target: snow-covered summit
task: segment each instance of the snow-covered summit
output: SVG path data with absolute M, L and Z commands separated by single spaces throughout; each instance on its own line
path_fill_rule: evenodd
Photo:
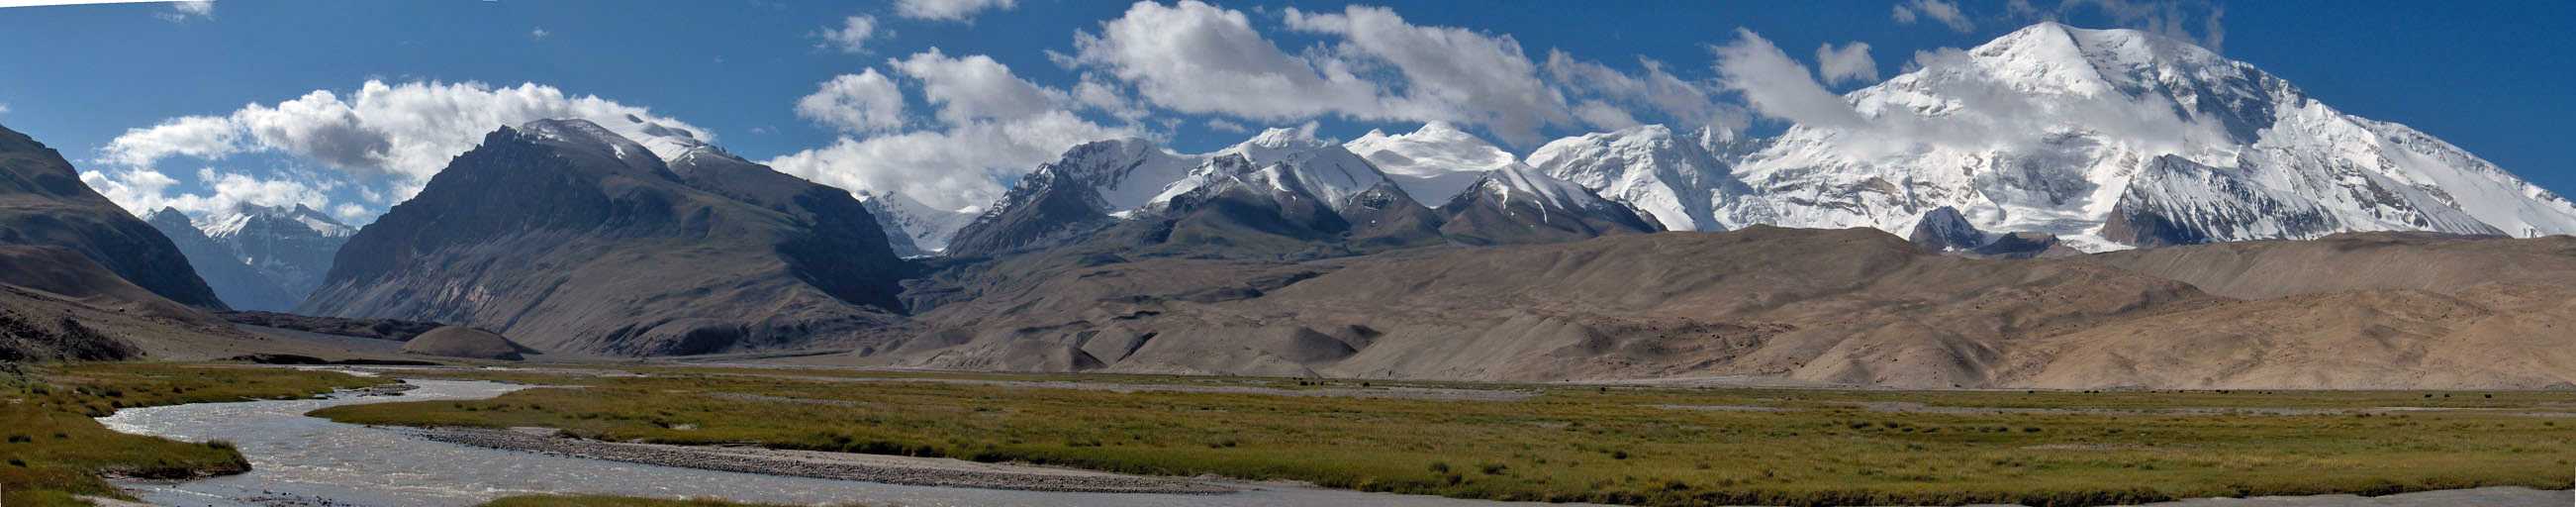
M 1143 207 L 1165 192 L 1168 187 L 1189 175 L 1191 169 L 1201 163 L 1205 157 L 1175 153 L 1145 139 L 1125 138 L 1086 143 L 1069 149 L 1060 160 L 1047 165 L 1095 188 L 1111 213 L 1131 211 Z
M 1272 128 L 1251 139 L 1199 159 L 1200 163 L 1185 176 L 1167 186 L 1149 202 L 1157 204 L 1164 203 L 1213 182 L 1242 175 L 1232 164 L 1214 163 L 1228 156 L 1239 157 L 1257 171 L 1277 171 L 1279 177 L 1263 176 L 1255 178 L 1267 181 L 1295 180 L 1303 191 L 1337 209 L 1352 197 L 1390 179 L 1386 174 L 1338 142 L 1315 137 L 1310 127 L 1297 129 Z
M 226 214 L 212 214 L 192 222 L 210 237 L 221 239 L 238 236 L 255 224 L 266 225 L 261 222 L 291 223 L 322 237 L 345 237 L 355 233 L 355 228 L 342 223 L 323 212 L 300 203 L 290 206 L 265 206 L 243 204 Z
M 629 168 L 649 172 L 666 171 L 662 155 L 627 137 L 591 121 L 577 118 L 535 120 L 519 125 L 518 130 L 543 144 L 566 150 L 593 154 L 616 161 Z M 685 143 L 675 143 L 665 148 L 686 148 Z
M 1361 156 L 1386 174 L 1413 196 L 1428 198 L 1444 198 L 1458 194 L 1484 174 L 1516 163 L 1516 157 L 1510 152 L 1462 130 L 1447 122 L 1433 121 L 1411 133 L 1392 135 L 1376 130 L 1344 144 L 1344 148 Z
M 1664 125 L 1645 125 L 1609 132 L 1588 134 L 1556 140 L 1538 148 L 1526 160 L 1527 165 L 1553 177 L 1575 183 L 1638 210 L 1668 230 L 1725 230 L 1773 220 L 1764 204 L 1744 198 L 1752 192 L 1731 175 L 1730 167 L 1701 145 L 1700 136 L 1680 136 Z
M 931 207 L 898 192 L 874 192 L 862 191 L 855 194 L 890 236 L 902 236 L 906 238 L 901 244 L 914 247 L 908 250 L 897 247 L 899 256 L 923 255 L 945 251 L 948 242 L 958 230 L 980 215 L 980 210 L 948 210 Z
M 1827 228 L 1867 226 L 1904 234 L 1925 213 L 1947 205 L 1983 231 L 2051 233 L 2082 249 L 2099 250 L 2166 242 L 2272 238 L 2302 239 L 2345 231 L 2422 230 L 2459 233 L 2554 234 L 2576 232 L 2576 206 L 2459 149 L 2403 126 L 2351 116 L 2319 102 L 2286 81 L 2178 39 L 2132 30 L 2089 30 L 2042 22 L 1968 50 L 1927 55 L 1920 68 L 1844 96 L 1864 121 L 1854 125 L 1796 125 L 1732 162 L 1731 176 L 1761 191 L 1750 197 L 1777 214 L 1774 225 Z M 2139 237 L 2140 228 L 2107 229 L 2114 219 L 2160 221 L 2182 228 L 2167 238 Z M 2314 215 L 2260 230 L 2218 228 L 2260 222 L 2246 217 L 2287 210 Z M 2272 209 L 2219 209 L 2179 207 L 2189 206 L 2280 206 Z

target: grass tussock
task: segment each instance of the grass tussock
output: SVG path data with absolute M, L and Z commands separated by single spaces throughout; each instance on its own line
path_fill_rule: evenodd
M 364 386 L 384 382 L 334 373 L 270 369 L 139 363 L 102 363 L 26 368 L 0 373 L 0 492 L 0 505 L 86 505 L 73 495 L 118 497 L 122 495 L 102 477 L 179 478 L 236 473 L 248 470 L 248 461 L 225 442 L 191 443 L 117 433 L 93 420 L 121 408 L 187 403 L 309 396 L 339 388 Z
M 2395 492 L 2500 485 L 2567 489 L 2576 428 L 2549 418 L 2476 411 L 2363 414 L 2337 410 L 2397 406 L 2522 409 L 2576 406 L 2576 394 L 2528 392 L 2424 399 L 2421 393 L 2041 393 L 1508 387 L 1545 392 L 1523 401 L 1453 401 L 1235 393 L 1086 390 L 975 383 L 794 378 L 726 370 L 673 370 L 651 378 L 514 376 L 516 381 L 584 384 L 582 389 L 531 389 L 479 402 L 413 402 L 334 407 L 314 415 L 361 424 L 555 427 L 588 438 L 684 444 L 757 443 L 768 447 L 1037 463 L 1141 474 L 1299 480 L 1335 488 L 1493 499 L 1661 505 L 1837 505 L 2021 503 L 2031 505 L 2100 505 L 2212 496 Z M 1296 380 L 1171 378 L 1142 383 L 1216 383 L 1297 388 Z M 1945 410 L 1891 412 L 1889 403 L 2006 409 L 1998 413 Z M 1758 407 L 1780 411 L 1679 409 L 1692 406 Z M 1349 389 L 1358 382 L 1304 382 Z

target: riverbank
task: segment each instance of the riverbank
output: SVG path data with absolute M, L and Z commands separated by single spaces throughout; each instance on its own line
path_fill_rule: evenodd
M 10 365 L 0 372 L 0 452 L 0 506 L 90 505 L 82 496 L 116 499 L 127 498 L 108 478 L 183 479 L 243 473 L 252 466 L 231 443 L 222 441 L 194 443 L 115 432 L 92 419 L 124 409 L 197 403 L 309 397 L 342 389 L 359 389 L 390 382 L 330 372 L 156 363 L 93 363 L 37 366 Z
M 826 372 L 651 366 L 610 379 L 597 372 L 422 372 L 576 388 L 536 388 L 474 403 L 397 403 L 329 409 L 314 415 L 360 424 L 499 428 L 550 427 L 589 441 L 735 446 L 1038 464 L 1163 477 L 1219 476 L 1246 481 L 1293 481 L 1343 489 L 1483 499 L 1670 505 L 2094 505 L 2273 495 L 2389 494 L 2502 486 L 2563 490 L 2576 453 L 2568 419 L 2576 392 L 2053 392 L 1654 388 L 1650 387 L 1434 384 L 1199 377 L 1105 378 L 1053 375 Z
M 687 446 L 607 442 L 557 436 L 553 430 L 540 428 L 498 429 L 444 427 L 419 430 L 429 440 L 473 446 L 590 459 L 694 469 L 906 485 L 1062 492 L 1187 494 L 1212 494 L 1236 492 L 1239 488 L 1186 479 L 1136 476 L 1068 469 L 992 464 L 948 459 L 735 447 Z

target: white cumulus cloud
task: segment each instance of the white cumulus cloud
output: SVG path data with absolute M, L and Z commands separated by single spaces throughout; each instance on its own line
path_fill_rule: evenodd
M 147 166 L 162 158 L 177 155 L 205 158 L 217 158 L 243 151 L 241 140 L 246 134 L 229 117 L 188 116 L 170 119 L 151 127 L 131 128 L 104 147 L 99 161 L 134 166 Z
M 392 199 L 408 198 L 457 155 L 476 146 L 487 133 L 537 119 L 576 118 L 589 120 L 640 142 L 664 136 L 714 140 L 705 131 L 681 121 L 654 115 L 647 109 L 592 96 L 574 96 L 551 86 L 527 83 L 505 88 L 476 83 L 409 82 L 393 84 L 370 80 L 348 97 L 325 89 L 274 104 L 251 104 L 224 116 L 190 116 L 171 119 L 150 127 L 130 129 L 100 149 L 99 161 L 135 169 L 146 169 L 171 156 L 185 156 L 213 160 L 248 152 L 278 153 L 315 162 L 347 173 L 352 179 L 376 187 L 364 189 Z
M 881 129 L 873 132 L 850 130 L 830 145 L 783 155 L 763 162 L 782 172 L 855 192 L 900 193 L 926 205 L 947 210 L 974 209 L 999 199 L 1007 182 L 1043 163 L 1055 161 L 1069 148 L 1079 143 L 1112 138 L 1142 136 L 1135 126 L 1109 127 L 1081 118 L 1080 112 L 1097 111 L 1124 118 L 1138 107 L 1110 86 L 1087 79 L 1076 93 L 1039 85 L 1017 76 L 1010 68 L 985 55 L 951 56 L 935 48 L 887 63 L 898 75 L 918 83 L 923 99 L 937 108 L 938 123 L 916 130 Z M 883 94 L 898 102 L 902 97 L 888 84 Z
M 1817 48 L 1818 71 L 1823 81 L 1830 84 L 1840 84 L 1848 82 L 1869 82 L 1878 80 L 1879 75 L 1876 63 L 1869 53 L 1870 45 L 1860 42 L 1852 42 L 1838 48 L 1829 42 Z
M 817 34 L 824 41 L 817 44 L 816 48 L 835 49 L 845 53 L 862 54 L 867 53 L 867 42 L 879 36 L 876 17 L 869 15 L 856 15 L 845 17 L 839 27 L 826 27 Z
M 281 178 L 263 178 L 204 167 L 195 173 L 195 178 L 209 191 L 200 193 L 174 193 L 178 180 L 154 169 L 124 169 L 107 172 L 87 171 L 80 174 L 82 181 L 137 216 L 144 216 L 165 207 L 200 216 L 224 216 L 238 212 L 243 206 L 284 207 L 303 205 L 327 210 L 332 201 L 327 194 L 333 184 Z M 366 215 L 364 208 L 359 208 L 358 218 Z
M 1637 59 L 1642 72 L 1629 73 L 1595 62 L 1579 60 L 1565 51 L 1550 51 L 1544 67 L 1549 79 L 1579 102 L 1575 115 L 1594 129 L 1613 130 L 1644 123 L 1636 117 L 1638 112 L 1649 112 L 1664 122 L 1688 128 L 1713 126 L 1731 131 L 1740 131 L 1749 125 L 1750 115 L 1737 105 L 1719 101 L 1717 87 L 1710 84 L 1684 79 L 1668 71 L 1662 62 L 1646 58 Z
M 1958 32 L 1965 33 L 1975 30 L 1974 23 L 1955 3 L 1944 0 L 1908 0 L 1894 6 L 1892 14 L 1893 19 L 1902 24 L 1911 24 L 1922 18 L 1930 18 Z
M 988 10 L 1009 10 L 1016 7 L 1016 0 L 898 0 L 895 5 L 896 14 L 905 18 L 947 21 L 970 21 L 975 15 Z
M 1716 55 L 1721 82 L 1729 88 L 1740 92 L 1753 109 L 1765 116 L 1789 120 L 1803 125 L 1831 128 L 1859 127 L 1865 119 L 1839 96 L 1827 90 L 1810 75 L 1807 68 L 1794 60 L 1770 41 L 1749 30 L 1738 28 L 1738 39 L 1725 45 L 1712 48 Z
M 213 0 L 187 0 L 170 2 L 170 10 L 153 14 L 158 18 L 175 23 L 181 23 L 194 19 L 211 19 L 214 15 L 215 6 Z
M 1343 36 L 1337 52 L 1352 60 L 1389 63 L 1403 77 L 1403 95 L 1388 102 L 1386 116 L 1423 121 L 1442 120 L 1482 125 L 1509 144 L 1534 145 L 1543 126 L 1573 123 L 1565 99 L 1541 79 L 1534 64 L 1512 36 L 1483 33 L 1462 28 L 1413 25 L 1389 8 L 1351 5 L 1339 13 L 1308 13 L 1290 7 L 1284 12 L 1288 26 L 1295 30 Z
M 1169 6 L 1149 1 L 1135 2 L 1123 16 L 1103 23 L 1097 31 L 1076 32 L 1076 52 L 1063 62 L 1095 67 L 1133 85 L 1143 98 L 1163 108 L 1194 114 L 1215 113 L 1262 120 L 1299 119 L 1334 113 L 1373 116 L 1381 108 L 1378 85 L 1360 78 L 1348 64 L 1332 59 L 1291 56 L 1255 30 L 1244 13 L 1193 0 L 1185 0 Z
M 1095 124 L 1060 110 L 1004 121 L 980 121 L 936 131 L 918 131 L 864 138 L 842 137 L 831 145 L 781 156 L 762 162 L 784 173 L 852 191 L 897 192 L 933 207 L 954 211 L 985 206 L 1000 198 L 1004 188 L 1002 182 L 1059 158 L 1066 149 L 1083 142 L 1135 135 L 1130 131 Z
M 1031 116 L 1058 109 L 1060 104 L 1071 99 L 1067 94 L 1019 78 L 1006 66 L 985 55 L 971 55 L 960 58 L 949 57 L 935 47 L 899 60 L 889 60 L 888 65 L 908 77 L 921 81 L 924 98 L 939 108 L 937 115 L 943 122 L 954 125 L 981 120 L 1007 120 Z
M 846 132 L 862 133 L 900 130 L 904 124 L 904 98 L 896 84 L 875 69 L 869 68 L 858 74 L 842 74 L 820 84 L 816 92 L 800 98 L 795 105 L 796 114 L 802 118 Z

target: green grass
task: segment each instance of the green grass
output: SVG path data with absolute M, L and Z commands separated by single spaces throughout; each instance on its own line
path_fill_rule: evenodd
M 309 396 L 339 388 L 372 385 L 385 382 L 334 373 L 273 369 L 141 363 L 99 363 L 37 368 L 0 375 L 0 489 L 0 505 L 81 505 L 72 495 L 123 496 L 101 478 L 105 475 L 157 478 L 173 478 L 246 472 L 249 463 L 227 443 L 215 442 L 200 444 L 124 434 L 109 430 L 92 419 L 126 407 Z
M 413 402 L 333 407 L 314 415 L 364 424 L 557 427 L 590 438 L 686 444 L 753 443 L 770 447 L 1030 462 L 1144 474 L 1302 480 L 1329 487 L 1475 498 L 1669 505 L 1754 504 L 1814 505 L 2020 503 L 2036 505 L 2087 505 L 2212 496 L 2395 492 L 2500 485 L 2567 489 L 2576 440 L 2576 420 L 2468 412 L 2373 415 L 1887 413 L 1864 410 L 1857 403 L 1901 401 L 1943 406 L 2138 410 L 2174 408 L 2360 408 L 2398 406 L 2576 411 L 2576 393 L 2238 392 L 1923 392 L 1768 389 L 1656 389 L 1532 386 L 1545 394 L 1518 403 L 1083 390 L 922 382 L 843 382 L 765 377 L 737 370 L 663 369 L 656 378 L 555 377 L 513 372 L 511 381 L 583 384 L 579 389 L 539 388 L 478 402 Z M 1661 405 L 1740 405 L 1782 408 L 1785 412 L 1673 410 Z M 1243 382 L 1296 384 L 1298 380 L 1165 377 L 1142 383 Z
M 589 495 L 524 495 L 506 497 L 483 503 L 481 507 L 785 507 L 772 504 L 761 504 L 739 503 L 705 499 L 695 499 L 681 500 Z

